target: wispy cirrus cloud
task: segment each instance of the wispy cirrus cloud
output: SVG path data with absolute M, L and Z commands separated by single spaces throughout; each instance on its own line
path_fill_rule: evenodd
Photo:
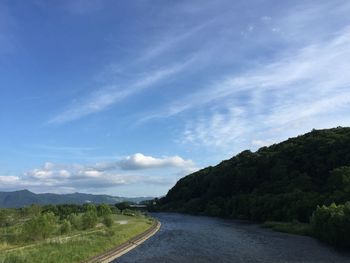
M 158 110 L 144 114 L 138 122 L 142 123 L 156 119 L 185 119 L 184 131 L 180 140 L 186 144 L 191 143 L 210 146 L 232 148 L 253 147 L 278 141 L 292 135 L 305 132 L 313 128 L 329 127 L 350 124 L 350 120 L 346 113 L 350 108 L 350 76 L 348 72 L 350 65 L 350 23 L 345 20 L 322 27 L 325 11 L 328 17 L 344 16 L 344 10 L 350 10 L 350 4 L 345 5 L 325 2 L 315 7 L 311 5 L 300 5 L 282 16 L 275 16 L 263 15 L 255 24 L 247 25 L 247 31 L 256 35 L 256 45 L 267 42 L 258 33 L 263 27 L 277 34 L 274 40 L 269 41 L 274 44 L 278 43 L 280 50 L 267 59 L 257 60 L 244 70 L 228 72 L 209 76 L 207 83 L 177 99 L 172 100 Z M 316 23 L 320 27 L 314 32 Z M 254 39 L 250 45 L 254 45 Z
M 192 26 L 190 29 L 185 31 L 186 32 L 181 31 L 178 33 L 172 32 L 166 36 L 164 36 L 159 40 L 157 40 L 157 44 L 152 46 L 144 51 L 142 56 L 137 60 L 138 63 L 143 62 L 147 60 L 153 59 L 169 51 L 176 49 L 180 46 L 181 47 L 183 43 L 188 41 L 193 38 L 199 33 L 215 23 L 218 19 L 212 19 L 207 21 L 196 26 Z
M 65 110 L 54 117 L 48 122 L 51 124 L 60 124 L 79 119 L 88 115 L 105 110 L 110 107 L 128 97 L 136 94 L 146 89 L 152 88 L 161 82 L 181 72 L 190 62 L 189 60 L 182 63 L 159 69 L 151 72 L 143 73 L 141 77 L 133 81 L 130 85 L 126 87 L 122 84 L 117 83 L 114 81 L 93 92 L 88 96 L 79 100 Z
M 184 141 L 196 141 L 200 143 L 219 145 L 225 145 L 229 142 L 233 143 L 243 136 L 249 137 L 258 131 L 265 131 L 265 137 L 269 130 L 280 130 L 293 129 L 299 132 L 304 132 L 314 127 L 327 127 L 333 125 L 330 120 L 336 115 L 341 115 L 350 110 L 350 77 L 347 73 L 350 67 L 350 28 L 348 27 L 337 33 L 333 38 L 320 43 L 307 46 L 300 49 L 293 54 L 284 55 L 268 65 L 262 65 L 251 71 L 239 75 L 229 76 L 214 84 L 205 90 L 190 96 L 181 102 L 177 102 L 164 113 L 167 117 L 184 111 L 210 104 L 216 101 L 222 105 L 220 110 L 191 122 L 191 127 L 184 132 Z M 239 114 L 232 114 L 231 108 L 235 105 L 241 109 Z M 350 118 L 346 118 L 338 125 L 346 125 L 350 124 Z M 239 100 L 243 96 L 247 97 L 245 101 Z M 268 134 L 277 139 L 275 134 Z M 263 132 L 255 136 L 263 136 Z

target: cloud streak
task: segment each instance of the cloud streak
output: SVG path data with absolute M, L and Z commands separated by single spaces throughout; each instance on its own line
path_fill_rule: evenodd
M 49 120 L 49 124 L 61 124 L 79 119 L 86 116 L 105 110 L 126 98 L 141 92 L 142 91 L 153 87 L 182 71 L 191 61 L 185 61 L 185 62 L 156 70 L 148 73 L 144 73 L 142 78 L 136 79 L 132 84 L 127 87 L 121 87 L 124 86 L 113 82 L 92 93 L 91 95 L 78 101 L 66 110 Z
M 192 128 L 185 131 L 185 141 L 194 141 L 207 144 L 224 145 L 231 140 L 231 144 L 240 137 L 256 132 L 257 126 L 259 130 L 285 129 L 302 126 L 309 130 L 311 125 L 304 125 L 308 122 L 312 125 L 321 126 L 328 126 L 331 116 L 343 114 L 350 109 L 350 75 L 347 73 L 350 67 L 350 28 L 345 28 L 333 38 L 322 43 L 310 45 L 300 49 L 292 55 L 288 55 L 280 58 L 274 62 L 238 76 L 228 77 L 216 83 L 205 90 L 193 95 L 182 101 L 175 104 L 166 111 L 165 116 L 170 116 L 217 101 L 221 102 L 221 107 L 226 108 L 225 113 L 215 112 L 208 118 L 196 121 Z M 232 114 L 232 105 L 241 103 L 238 98 L 243 94 L 248 98 L 240 108 L 240 115 Z M 350 124 L 350 117 L 343 124 Z M 196 103 L 188 103 L 192 100 Z
M 175 121 L 184 121 L 184 129 L 180 139 L 185 145 L 189 143 L 217 148 L 230 148 L 255 147 L 288 138 L 288 136 L 306 132 L 310 129 L 350 124 L 350 117 L 346 114 L 350 109 L 350 77 L 348 73 L 350 66 L 350 28 L 349 23 L 342 21 L 335 24 L 320 26 L 316 33 L 312 32 L 316 24 L 324 25 L 324 11 L 333 10 L 327 13 L 327 17 L 344 16 L 344 10 L 349 10 L 350 4 L 337 4 L 324 2 L 315 9 L 313 5 L 300 5 L 282 16 L 264 15 L 259 17 L 258 21 L 254 23 L 247 23 L 247 28 L 251 27 L 250 33 L 255 34 L 257 41 L 252 40 L 251 45 L 255 47 L 265 42 L 279 45 L 279 50 L 267 59 L 255 60 L 250 67 L 237 71 L 236 69 L 220 74 L 209 75 L 205 84 L 192 82 L 188 85 L 197 86 L 189 88 L 190 92 L 184 93 L 182 97 L 169 101 L 155 111 L 146 113 L 139 119 L 139 124 L 158 119 L 167 119 Z M 208 53 L 216 54 L 205 45 L 203 50 L 199 50 L 197 54 L 201 54 L 193 64 L 200 62 L 208 66 L 213 58 L 204 54 Z M 264 28 L 270 30 L 270 34 L 276 34 L 273 40 L 260 39 L 259 32 Z M 218 41 L 217 46 L 226 47 L 222 42 Z

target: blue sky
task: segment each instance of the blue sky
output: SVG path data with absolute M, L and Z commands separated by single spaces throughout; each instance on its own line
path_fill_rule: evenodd
M 246 149 L 254 150 L 315 129 L 350 125 L 350 1 L 231 1 L 227 0 L 175 1 L 102 1 L 98 0 L 54 1 L 34 0 L 30 1 L 2 0 L 0 6 L 0 190 L 7 191 L 26 188 L 36 192 L 76 192 L 103 193 L 125 196 L 162 196 L 182 176 L 206 166 L 213 165 Z

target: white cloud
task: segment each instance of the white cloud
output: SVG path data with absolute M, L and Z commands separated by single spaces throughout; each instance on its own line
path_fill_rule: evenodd
M 0 185 L 11 185 L 9 186 L 17 185 L 20 180 L 20 178 L 16 176 L 0 176 Z
M 185 160 L 182 158 L 178 156 L 167 157 L 161 158 L 157 158 L 150 156 L 146 156 L 140 153 L 136 153 L 136 154 L 127 157 L 123 160 L 119 161 L 118 164 L 121 169 L 128 170 L 133 170 L 153 168 L 176 167 L 195 167 L 194 163 L 190 160 Z
M 0 176 L 0 190 L 16 190 L 25 188 L 38 192 L 52 192 L 61 193 L 78 191 L 96 191 L 96 189 L 106 189 L 121 186 L 140 184 L 170 186 L 175 183 L 178 176 L 173 174 L 173 169 L 190 172 L 197 169 L 194 163 L 190 160 L 185 160 L 178 156 L 160 158 L 156 158 L 138 153 L 118 160 L 120 161 L 100 163 L 91 165 L 73 164 L 57 164 L 49 162 L 44 163 L 41 167 L 33 169 L 24 173 L 23 176 Z M 155 168 L 162 169 L 163 175 L 154 174 L 150 175 L 140 170 Z M 128 170 L 138 170 L 138 173 L 133 172 Z
M 269 146 L 274 142 L 267 140 L 252 140 L 251 144 L 254 146 L 256 146 L 260 148 L 261 147 L 265 146 Z
M 193 27 L 188 30 L 187 29 L 185 33 L 177 33 L 173 32 L 168 36 L 161 40 L 157 40 L 157 43 L 150 48 L 143 52 L 144 53 L 143 57 L 142 55 L 138 61 L 137 59 L 138 62 L 153 59 L 161 55 L 177 46 L 183 42 L 193 37 L 199 32 L 205 29 L 216 21 L 215 19 L 211 19 L 199 25 Z

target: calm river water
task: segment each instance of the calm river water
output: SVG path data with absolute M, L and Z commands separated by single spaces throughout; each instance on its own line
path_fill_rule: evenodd
M 205 217 L 201 217 L 169 213 L 158 213 L 153 215 L 159 219 L 162 224 L 162 226 L 158 233 L 136 248 L 115 261 L 119 263 L 151 263 L 172 262 L 185 263 L 206 262 L 210 263 L 223 262 L 235 263 L 242 262 L 326 262 L 350 262 L 350 254 L 344 252 L 340 252 L 330 247 L 323 244 L 312 238 L 301 236 L 281 233 L 262 228 L 257 225 L 228 220 Z

